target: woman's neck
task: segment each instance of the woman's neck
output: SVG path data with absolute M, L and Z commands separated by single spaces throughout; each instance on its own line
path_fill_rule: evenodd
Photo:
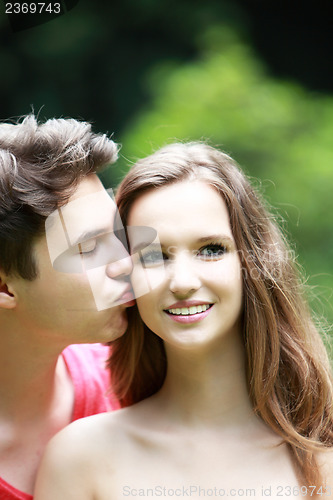
M 215 420 L 217 425 L 228 422 L 234 422 L 239 419 L 247 418 L 253 412 L 248 395 L 245 372 L 245 359 L 244 348 L 240 336 L 220 342 L 218 349 L 215 345 L 205 349 L 180 350 L 167 345 L 168 370 L 165 382 L 158 394 L 159 404 L 170 405 L 178 413 L 178 417 L 196 425 L 202 423 L 206 425 L 208 420 L 213 425 Z

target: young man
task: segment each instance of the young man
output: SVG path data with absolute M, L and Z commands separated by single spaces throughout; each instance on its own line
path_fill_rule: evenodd
M 0 123 L 0 499 L 5 500 L 27 500 L 32 498 L 36 473 L 45 445 L 54 434 L 73 420 L 93 414 L 117 408 L 117 402 L 105 396 L 108 386 L 108 375 L 104 368 L 109 348 L 96 343 L 111 341 L 124 333 L 127 323 L 125 309 L 131 302 L 128 279 L 131 269 L 131 260 L 113 230 L 116 207 L 96 175 L 97 170 L 117 160 L 116 144 L 105 136 L 92 133 L 90 125 L 76 120 L 54 119 L 39 125 L 32 114 L 18 124 Z

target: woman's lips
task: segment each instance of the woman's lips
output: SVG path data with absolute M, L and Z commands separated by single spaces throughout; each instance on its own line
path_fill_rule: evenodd
M 170 307 L 164 311 L 170 319 L 179 323 L 187 324 L 196 322 L 200 321 L 206 317 L 209 313 L 214 304 L 202 303 L 195 301 L 197 302 L 187 302 L 186 307 L 184 302 L 179 302 L 174 304 Z M 181 307 L 174 307 L 176 306 L 183 306 Z
M 206 305 L 211 305 L 212 303 L 206 300 L 200 299 L 191 299 L 187 300 L 184 300 L 178 301 L 164 308 L 164 310 L 168 310 L 178 308 L 187 308 L 195 306 Z

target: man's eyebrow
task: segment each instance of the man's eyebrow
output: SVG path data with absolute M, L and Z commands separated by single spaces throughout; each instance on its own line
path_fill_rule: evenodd
M 109 227 L 105 228 L 106 227 L 102 228 L 99 228 L 91 230 L 85 231 L 79 234 L 74 240 L 70 242 L 70 246 L 74 246 L 82 242 L 101 236 L 105 234 L 113 232 Z

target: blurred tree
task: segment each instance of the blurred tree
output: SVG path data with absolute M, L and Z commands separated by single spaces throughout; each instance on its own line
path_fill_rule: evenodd
M 317 295 L 322 298 L 325 313 L 332 321 L 333 310 L 329 303 L 332 299 L 333 267 L 333 202 L 331 193 L 333 185 L 333 98 L 313 94 L 294 84 L 274 80 L 269 76 L 251 49 L 227 26 L 215 26 L 197 39 L 200 50 L 200 58 L 184 65 L 173 61 L 156 65 L 147 78 L 147 90 L 151 95 L 151 104 L 130 123 L 122 136 L 123 149 L 117 178 L 108 179 L 115 185 L 130 163 L 168 142 L 175 140 L 195 140 L 208 139 L 211 144 L 218 145 L 232 155 L 250 175 L 260 178 L 266 196 L 286 221 L 289 231 L 298 243 L 297 250 L 307 271 L 312 277 L 309 282 L 317 287 Z
M 113 0 L 109 2 L 102 0 L 66 0 L 67 13 L 49 22 L 30 28 L 31 15 L 20 20 L 23 31 L 12 31 L 10 21 L 4 10 L 5 0 L 0 1 L 0 61 L 2 72 L 0 83 L 0 93 L 2 98 L 0 118 L 4 119 L 28 113 L 32 105 L 37 112 L 41 109 L 41 117 L 62 116 L 81 117 L 97 124 L 95 129 L 118 133 L 126 126 L 128 120 L 148 103 L 150 96 L 145 87 L 144 82 L 147 71 L 157 63 L 172 59 L 179 62 L 185 62 L 198 57 L 197 37 L 215 22 L 221 22 L 248 34 L 248 44 L 256 46 L 258 53 L 263 55 L 272 74 L 288 76 L 299 79 L 311 88 L 319 90 L 333 90 L 332 66 L 328 63 L 333 47 L 331 32 L 333 4 L 330 0 L 310 0 L 304 3 L 286 1 L 272 2 L 265 0 L 143 0 Z M 69 3 L 75 6 L 68 11 Z
M 149 97 L 143 84 L 146 71 L 157 62 L 172 58 L 178 61 L 186 61 L 196 56 L 197 49 L 193 40 L 196 34 L 218 17 L 234 25 L 241 25 L 241 9 L 228 0 L 211 0 L 204 2 L 197 0 L 141 0 L 115 0 L 111 2 L 80 0 L 75 8 L 51 21 L 31 28 L 13 32 L 6 15 L 0 12 L 0 63 L 2 68 L 6 68 L 5 77 L 0 80 L 0 92 L 3 99 L 0 118 L 4 119 L 28 113 L 33 105 L 36 112 L 42 108 L 41 117 L 62 116 L 80 117 L 95 123 L 97 129 L 118 133 L 125 125 L 129 117 L 140 110 Z

